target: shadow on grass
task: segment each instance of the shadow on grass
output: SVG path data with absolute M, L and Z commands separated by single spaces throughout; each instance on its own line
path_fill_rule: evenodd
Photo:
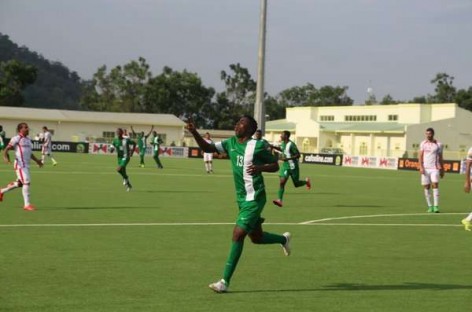
M 433 290 L 437 291 L 458 290 L 467 290 L 472 289 L 472 285 L 439 284 L 425 283 L 407 283 L 395 285 L 371 285 L 365 284 L 343 283 L 329 285 L 320 287 L 322 288 L 304 289 L 286 289 L 258 290 L 236 291 L 231 291 L 228 293 L 245 293 L 286 292 L 309 292 L 332 291 L 393 291 L 391 290 L 399 291 L 403 290 L 407 291 L 416 290 Z

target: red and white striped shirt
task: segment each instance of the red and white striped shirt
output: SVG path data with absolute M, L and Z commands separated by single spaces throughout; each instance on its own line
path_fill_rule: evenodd
M 14 149 L 15 153 L 15 158 L 14 167 L 15 169 L 20 168 L 29 168 L 29 164 L 31 159 L 33 145 L 29 137 L 26 137 L 20 134 L 17 135 L 12 137 L 8 145 Z

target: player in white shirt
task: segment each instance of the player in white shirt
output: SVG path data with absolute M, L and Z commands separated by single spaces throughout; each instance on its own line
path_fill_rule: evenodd
M 468 151 L 467 157 L 466 160 L 466 166 L 465 177 L 464 190 L 466 193 L 470 193 L 471 187 L 471 179 L 472 159 L 472 146 Z M 462 220 L 462 224 L 465 226 L 465 230 L 467 231 L 471 231 L 472 225 L 472 211 L 466 218 Z
M 6 187 L 0 189 L 0 201 L 2 201 L 5 193 L 19 187 L 22 187 L 22 191 L 24 202 L 24 210 L 31 211 L 36 209 L 30 202 L 30 195 L 29 188 L 31 180 L 30 176 L 29 167 L 30 160 L 33 159 L 41 168 L 44 163 L 33 154 L 32 153 L 32 141 L 28 138 L 29 130 L 27 123 L 20 123 L 17 127 L 18 134 L 11 139 L 4 151 L 3 156 L 5 162 L 10 164 L 10 158 L 9 151 L 14 149 L 15 155 L 14 168 L 17 176 L 17 180 L 8 184 Z
M 51 133 L 45 125 L 43 128 L 43 139 L 42 152 L 42 156 L 41 160 L 45 165 L 45 159 L 47 155 L 51 160 L 53 164 L 53 166 L 57 166 L 57 162 L 52 156 L 52 135 Z
M 426 138 L 427 139 L 421 142 L 420 147 L 419 163 L 421 176 L 421 183 L 424 188 L 424 194 L 428 207 L 428 212 L 439 213 L 439 179 L 444 177 L 443 154 L 443 145 L 434 138 L 434 128 L 427 128 L 425 134 Z M 433 197 L 431 202 L 431 188 Z
M 205 164 L 205 168 L 207 173 L 213 173 L 213 166 L 212 162 L 213 158 L 213 153 L 203 153 L 203 159 Z M 207 143 L 212 144 L 213 142 L 209 133 L 207 131 L 204 136 L 204 139 Z

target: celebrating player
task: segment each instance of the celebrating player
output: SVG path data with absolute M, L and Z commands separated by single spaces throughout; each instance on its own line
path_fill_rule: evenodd
M 444 176 L 443 155 L 443 145 L 433 137 L 435 133 L 433 128 L 428 128 L 425 133 L 426 139 L 420 143 L 420 147 L 419 162 L 421 178 L 421 183 L 424 188 L 424 194 L 428 207 L 428 212 L 439 213 L 439 178 Z M 433 203 L 431 200 L 431 195 L 430 190 L 432 187 L 433 199 Z
M 290 253 L 289 243 L 291 235 L 287 232 L 281 235 L 263 232 L 262 227 L 264 220 L 261 216 L 262 211 L 266 202 L 266 194 L 262 172 L 275 172 L 279 169 L 276 158 L 268 151 L 263 142 L 251 138 L 257 128 L 257 123 L 251 116 L 242 116 L 235 126 L 235 136 L 218 143 L 207 143 L 197 131 L 193 121 L 189 120 L 187 124 L 187 128 L 203 151 L 209 153 L 227 153 L 230 159 L 232 167 L 239 213 L 233 231 L 231 249 L 224 270 L 222 279 L 208 286 L 217 293 L 227 292 L 233 274 L 243 250 L 244 238 L 248 235 L 254 244 L 281 244 L 284 252 L 287 257 Z
M 118 128 L 116 132 L 117 136 L 113 139 L 112 144 L 112 148 L 116 149 L 117 155 L 118 166 L 116 170 L 123 178 L 123 184 L 126 188 L 127 192 L 131 190 L 132 186 L 129 180 L 129 178 L 126 172 L 126 167 L 129 162 L 132 155 L 136 147 L 136 143 L 127 137 L 123 136 L 124 132 L 122 128 Z
M 308 177 L 303 181 L 299 180 L 299 168 L 298 159 L 300 158 L 300 154 L 297 147 L 294 142 L 290 140 L 290 132 L 286 130 L 281 133 L 281 140 L 282 142 L 280 147 L 275 146 L 271 146 L 278 151 L 281 152 L 283 164 L 280 168 L 279 177 L 280 177 L 278 195 L 278 199 L 272 201 L 276 206 L 283 207 L 283 199 L 285 188 L 287 181 L 290 176 L 295 187 L 299 187 L 304 186 L 309 190 L 311 189 L 311 182 Z
M 159 156 L 160 146 L 163 142 L 160 137 L 155 130 L 154 132 L 153 130 L 153 136 L 151 144 L 153 145 L 153 158 L 155 161 L 158 169 L 163 169 L 163 166 L 160 160 Z
M 0 190 L 0 201 L 2 201 L 5 193 L 17 188 L 22 187 L 22 193 L 24 201 L 24 210 L 29 211 L 35 210 L 35 207 L 30 202 L 30 193 L 29 188 L 31 180 L 30 176 L 29 165 L 31 158 L 37 163 L 39 167 L 43 166 L 43 162 L 32 153 L 32 143 L 29 137 L 29 126 L 25 123 L 20 123 L 17 127 L 18 134 L 11 139 L 4 151 L 3 156 L 5 162 L 10 163 L 9 150 L 15 150 L 15 156 L 14 167 L 17 176 L 17 180 L 8 184 L 8 185 Z
M 136 138 L 138 145 L 140 160 L 140 167 L 144 168 L 145 164 L 144 163 L 144 158 L 147 146 L 147 139 L 150 135 L 154 127 L 155 126 L 152 126 L 148 134 L 145 135 L 143 130 L 140 133 L 136 134 L 132 126 L 131 125 L 132 135 L 137 136 Z

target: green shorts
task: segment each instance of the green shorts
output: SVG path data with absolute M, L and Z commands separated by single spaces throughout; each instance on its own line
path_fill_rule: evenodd
M 288 179 L 290 176 L 294 181 L 298 181 L 299 179 L 299 168 L 297 165 L 294 169 L 290 169 L 282 167 L 280 170 L 279 175 L 279 177 L 284 177 L 282 178 Z
M 248 233 L 252 232 L 258 225 L 263 223 L 264 219 L 260 217 L 266 201 L 265 197 L 263 200 L 238 202 L 239 210 L 238 216 L 236 221 L 236 225 L 243 229 Z
M 121 167 L 126 167 L 130 160 L 130 158 L 128 157 L 124 158 L 119 158 L 118 161 L 118 165 Z

